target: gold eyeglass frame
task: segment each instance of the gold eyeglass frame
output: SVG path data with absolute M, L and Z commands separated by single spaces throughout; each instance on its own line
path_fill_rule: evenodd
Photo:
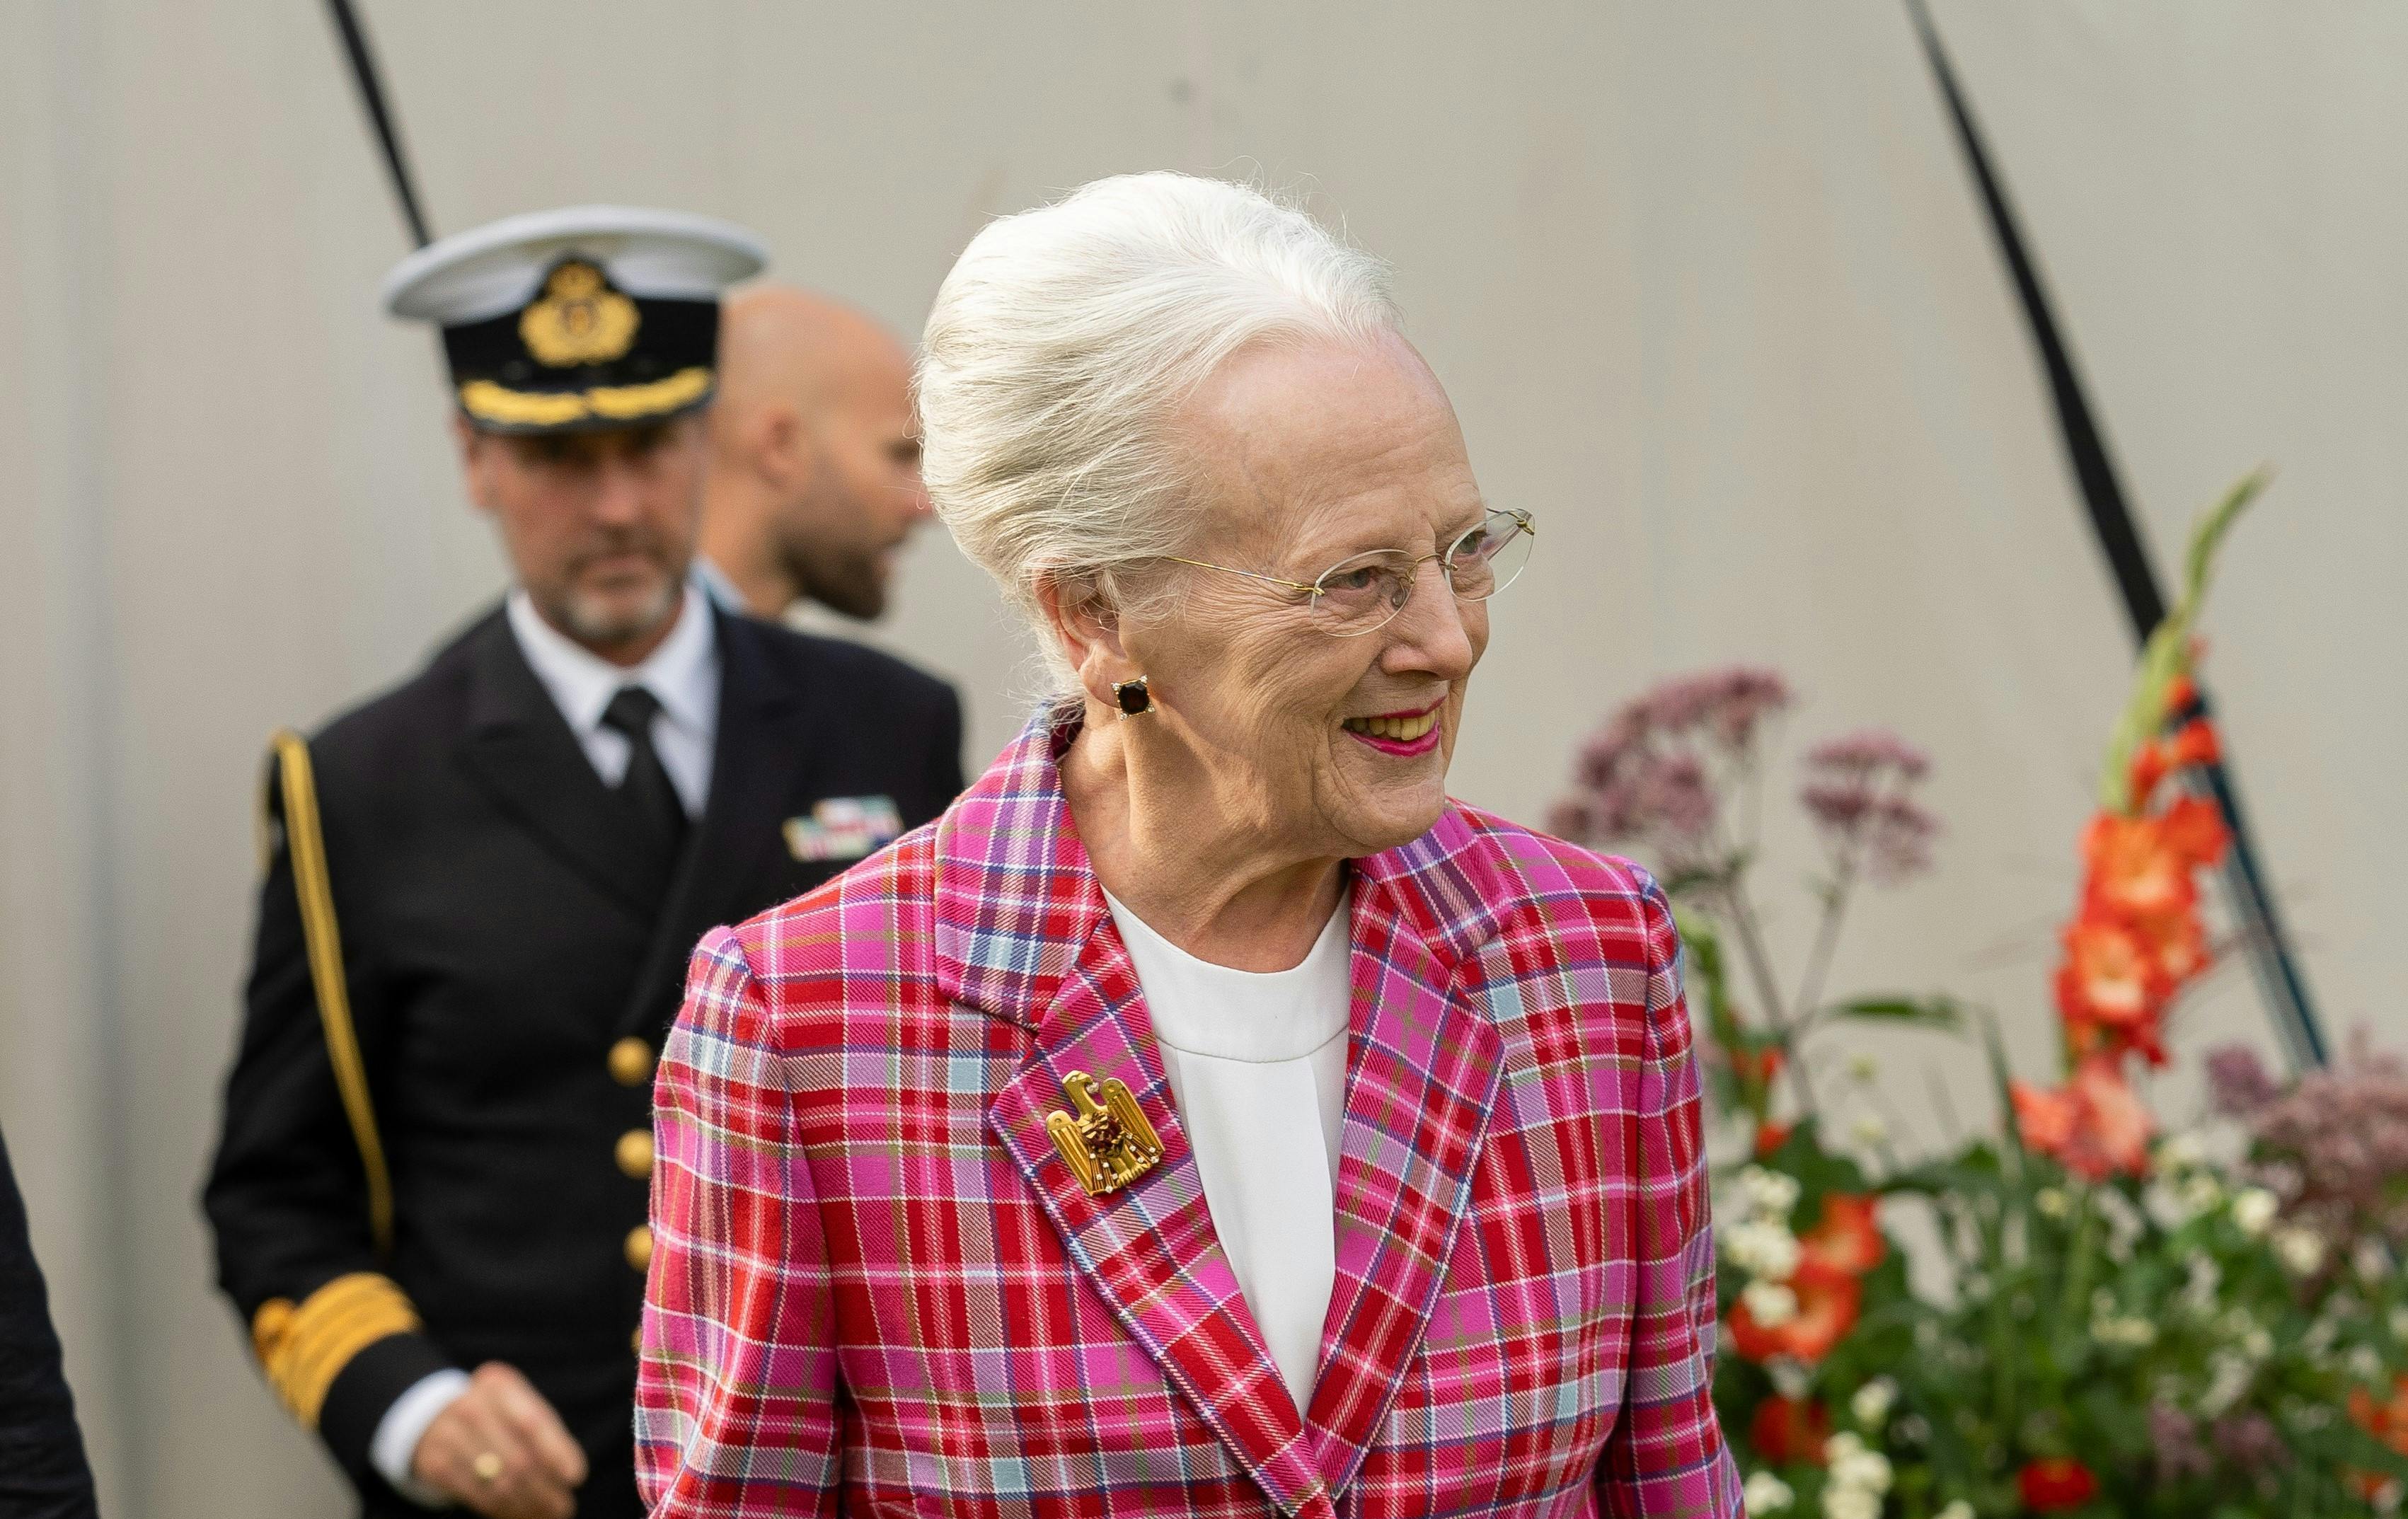
M 1532 513 L 1516 509 L 1491 509 L 1479 525 L 1466 531 L 1443 551 L 1413 558 L 1406 567 L 1404 598 L 1397 603 L 1383 619 L 1361 628 L 1346 631 L 1325 629 L 1331 637 L 1358 637 L 1377 631 L 1399 615 L 1418 586 L 1420 566 L 1435 560 L 1440 563 L 1453 592 L 1452 568 L 1455 556 L 1468 539 L 1486 529 L 1498 517 L 1511 520 L 1517 534 L 1528 534 L 1534 546 L 1537 534 Z M 1358 561 L 1377 555 L 1404 552 L 1399 550 L 1376 550 L 1350 556 L 1328 568 L 1314 582 L 1301 582 L 1266 573 L 1171 555 L 1161 556 L 1168 562 L 1237 575 L 1280 586 L 1306 596 L 1308 606 L 1317 608 L 1328 578 Z M 1459 601 L 1478 602 L 1492 598 L 1520 577 L 1518 570 L 1482 596 L 1465 596 L 1459 592 L 1454 592 Z

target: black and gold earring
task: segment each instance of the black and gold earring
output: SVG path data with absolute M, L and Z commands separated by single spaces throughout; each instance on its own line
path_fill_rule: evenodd
M 1112 689 L 1121 712 L 1125 717 L 1143 714 L 1152 710 L 1152 703 L 1146 676 L 1140 675 L 1131 680 L 1114 683 Z

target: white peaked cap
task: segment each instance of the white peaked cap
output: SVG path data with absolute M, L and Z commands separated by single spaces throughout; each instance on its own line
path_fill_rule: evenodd
M 548 271 L 563 257 L 580 256 L 601 267 L 614 286 L 632 296 L 677 299 L 715 299 L 724 287 L 758 272 L 767 264 L 767 247 L 753 233 L 731 223 L 693 214 L 649 208 L 592 205 L 519 214 L 449 236 L 414 252 L 395 265 L 383 283 L 382 303 L 390 315 L 450 325 L 483 321 L 527 305 Z

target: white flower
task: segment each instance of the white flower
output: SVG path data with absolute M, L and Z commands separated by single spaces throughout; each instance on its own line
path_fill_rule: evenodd
M 2034 1204 L 2038 1211 L 2045 1216 L 2055 1219 L 2061 1219 L 2067 1216 L 2071 1210 L 2070 1198 L 2062 1189 L 2052 1187 L 2042 1188 L 2035 1196 Z
M 2190 1220 L 2192 1211 L 2181 1190 L 2163 1180 L 2150 1182 L 2143 1192 L 2142 1204 L 2147 1216 L 2167 1232 L 2178 1230 Z
M 2361 1382 L 2372 1383 L 2379 1378 L 2382 1369 L 2382 1358 L 2371 1346 L 2359 1345 L 2352 1349 L 2345 1357 L 2345 1366 L 2350 1374 Z
M 2389 1252 L 2382 1240 L 2371 1237 L 2360 1240 L 2353 1251 L 2352 1268 L 2363 1283 L 2372 1285 L 2386 1281 L 2394 1270 Z
M 1770 1513 L 1789 1507 L 1794 1498 L 1794 1490 L 1774 1473 L 1765 1469 L 1758 1469 L 1746 1479 L 1742 1493 L 1745 1512 L 1751 1516 Z
M 2397 1478 L 2385 1480 L 2371 1497 L 2371 1505 L 2376 1512 L 2387 1515 L 2398 1512 L 2401 1504 L 2404 1485 Z
M 2254 1361 L 2262 1362 L 2271 1356 L 2272 1346 L 2272 1335 L 2263 1327 L 2250 1329 L 2243 1338 L 2240 1344 L 2241 1353 Z
M 2183 1301 L 2193 1312 L 2205 1316 L 2214 1311 L 2220 1283 L 2220 1268 L 2211 1256 L 2200 1254 L 2192 1256 L 2188 1264 L 2188 1278 L 2182 1291 Z
M 1879 1495 L 1862 1488 L 1843 1486 L 1835 1483 L 1826 1487 L 1822 1501 L 1822 1512 L 1826 1519 L 1880 1519 L 1882 1501 Z
M 2153 1171 L 2163 1172 L 2188 1169 L 2203 1164 L 2206 1158 L 2204 1145 L 2197 1135 L 2186 1133 L 2168 1136 L 2157 1145 L 2151 1158 Z
M 1934 1519 L 1976 1519 L 1975 1512 L 1971 1503 L 1961 1498 L 1951 1500 L 1935 1513 Z
M 1885 1122 L 1876 1115 L 1868 1113 L 1858 1116 L 1851 1125 L 1851 1137 L 1861 1145 L 1871 1146 L 1883 1143 L 1888 1137 L 1888 1130 Z
M 1850 1399 L 1851 1412 L 1859 1423 L 1876 1428 L 1884 1423 L 1895 1402 L 1898 1385 L 1888 1377 L 1876 1377 L 1859 1386 Z
M 1857 1082 L 1870 1084 L 1878 1079 L 1880 1068 L 1879 1059 L 1870 1053 L 1860 1053 L 1850 1057 L 1847 1066 L 1849 1075 Z
M 2235 1223 L 2244 1234 L 2252 1238 L 2261 1237 L 2270 1226 L 2278 1210 L 2278 1200 L 2271 1191 L 2261 1187 L 2245 1187 L 2233 1197 L 2232 1212 Z
M 2255 1364 L 2244 1355 L 2229 1351 L 2219 1351 L 2210 1357 L 2211 1383 L 2200 1397 L 2200 1413 L 2212 1420 L 2222 1416 L 2246 1393 L 2256 1374 Z
M 1829 1475 L 1828 1490 L 1855 1490 L 1873 1497 L 1887 1492 L 1892 1481 L 1892 1467 L 1886 1456 L 1870 1449 L 1858 1435 L 1843 1431 L 1828 1439 L 1824 1452 Z M 1830 1512 L 1827 1496 L 1826 1513 Z M 1879 1512 L 1877 1503 L 1871 1512 Z
M 1804 1397 L 1812 1386 L 1812 1374 L 1808 1368 L 1793 1356 L 1780 1355 L 1765 1363 L 1765 1369 L 1779 1397 L 1795 1401 Z
M 1766 1329 L 1778 1328 L 1794 1321 L 1798 1316 L 1799 1305 L 1795 1291 L 1787 1285 L 1759 1278 L 1748 1283 L 1741 1294 L 1742 1301 L 1757 1326 Z
M 2408 1342 L 2408 1307 L 2395 1307 L 2387 1313 L 2387 1325 L 2394 1339 Z
M 2289 1225 L 2276 1229 L 2271 1237 L 2275 1254 L 2286 1268 L 2297 1276 L 2312 1275 L 2320 1268 L 2325 1259 L 2326 1248 L 2324 1240 L 2313 1230 L 2302 1226 Z
M 1785 1222 L 1799 1197 L 1799 1183 L 1793 1176 L 1752 1165 L 1741 1169 L 1736 1178 L 1736 1185 L 1748 1213 L 1756 1218 Z
M 1796 1270 L 1801 1251 L 1796 1236 L 1782 1223 L 1749 1218 L 1722 1230 L 1722 1250 L 1731 1263 L 1746 1275 L 1784 1281 Z
M 2144 1348 L 2154 1343 L 2157 1331 L 2154 1322 L 2143 1316 L 2133 1315 L 2094 1320 L 2091 1328 L 2092 1337 L 2105 1345 L 2131 1348 Z
M 2190 1173 L 2180 1182 L 2179 1193 L 2183 1206 L 2192 1217 L 2211 1211 L 2225 1200 L 2225 1193 L 2218 1180 L 2211 1173 L 2202 1170 Z

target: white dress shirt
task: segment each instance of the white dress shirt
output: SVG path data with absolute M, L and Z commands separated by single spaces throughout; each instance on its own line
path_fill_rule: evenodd
M 1250 1311 L 1299 1412 L 1309 1410 L 1325 1322 L 1335 1281 L 1333 1182 L 1340 1149 L 1351 1005 L 1349 912 L 1345 896 L 1299 966 L 1275 973 L 1246 972 L 1200 960 L 1169 942 L 1107 893 L 1106 900 L 1133 960 L 1182 1125 L 1195 1154 L 1213 1227 Z
M 602 724 L 602 715 L 618 690 L 631 684 L 642 684 L 662 705 L 652 732 L 654 748 L 690 817 L 700 817 L 707 803 L 720 696 L 719 660 L 713 619 L 706 597 L 689 583 L 675 624 L 660 644 L 639 666 L 621 666 L 601 658 L 545 623 L 523 589 L 514 589 L 508 599 L 508 618 L 518 645 L 606 784 L 616 787 L 625 774 L 630 750 L 625 736 Z
M 723 610 L 735 615 L 752 615 L 741 593 L 728 575 L 711 560 L 697 554 L 693 560 L 691 569 L 692 578 L 713 604 Z
M 611 665 L 545 623 L 523 589 L 513 588 L 507 600 L 507 618 L 519 648 L 606 785 L 618 786 L 631 758 L 628 738 L 600 721 L 611 698 L 624 685 L 641 684 L 661 703 L 651 736 L 658 757 L 689 816 L 699 818 L 707 806 L 718 715 L 720 659 L 710 605 L 702 593 L 689 584 L 672 630 L 645 660 L 633 667 Z M 442 1506 L 447 1500 L 411 1476 L 416 1449 L 426 1429 L 470 1384 L 466 1371 L 451 1368 L 426 1376 L 405 1391 L 381 1416 L 370 1442 L 370 1464 L 403 1496 L 425 1507 Z

